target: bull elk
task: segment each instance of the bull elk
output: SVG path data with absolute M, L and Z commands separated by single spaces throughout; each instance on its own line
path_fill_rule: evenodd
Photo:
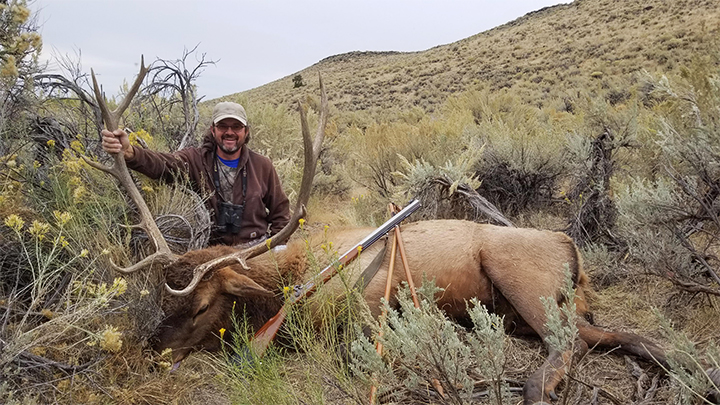
M 549 402 L 571 356 L 584 352 L 590 347 L 616 348 L 644 359 L 666 364 L 665 352 L 654 343 L 636 334 L 607 331 L 590 323 L 590 313 L 585 298 L 588 288 L 588 278 L 583 269 L 578 249 L 569 237 L 561 233 L 531 229 L 503 227 L 458 220 L 434 220 L 411 223 L 403 228 L 403 237 L 409 266 L 415 279 L 430 278 L 446 291 L 438 297 L 438 304 L 451 318 L 467 317 L 466 301 L 476 298 L 492 311 L 504 316 L 506 328 L 517 333 L 547 336 L 546 318 L 540 297 L 552 297 L 562 304 L 565 269 L 569 265 L 576 291 L 579 338 L 575 351 L 561 352 L 549 347 L 549 356 L 541 367 L 531 375 L 524 387 L 525 403 Z M 196 349 L 218 350 L 222 344 L 217 334 L 220 329 L 232 330 L 232 310 L 243 311 L 247 321 L 257 330 L 280 309 L 283 303 L 282 287 L 289 280 L 308 280 L 310 263 L 305 240 L 289 242 L 286 249 L 272 254 L 262 254 L 287 238 L 297 229 L 299 218 L 304 215 L 327 118 L 327 101 L 321 81 L 322 105 L 318 128 L 314 141 L 310 136 L 304 110 L 300 108 L 305 157 L 302 184 L 293 216 L 287 227 L 267 243 L 241 250 L 224 245 L 189 252 L 179 257 L 171 253 L 127 171 L 122 156 L 116 156 L 114 168 L 91 164 L 117 177 L 140 208 L 141 224 L 155 242 L 157 252 L 135 265 L 121 271 L 134 271 L 153 262 L 165 264 L 166 287 L 161 304 L 165 317 L 153 338 L 156 351 L 171 348 L 175 365 Z M 372 230 L 359 227 L 309 235 L 310 248 L 318 252 L 322 243 L 331 239 L 339 252 L 353 246 Z M 378 272 L 362 292 L 375 316 L 379 313 L 391 255 L 388 249 Z M 146 70 L 143 64 L 135 83 L 116 111 L 110 112 L 105 105 L 93 75 L 95 90 L 108 129 L 114 129 L 120 116 L 137 90 Z M 350 283 L 354 283 L 362 271 L 383 248 L 377 244 L 363 252 L 354 265 L 345 268 Z M 324 290 L 341 297 L 345 288 L 341 280 L 330 280 Z M 393 292 L 405 278 L 403 271 L 394 271 L 391 281 Z

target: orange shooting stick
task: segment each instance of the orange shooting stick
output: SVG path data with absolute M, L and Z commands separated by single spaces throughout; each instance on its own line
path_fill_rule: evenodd
M 392 247 L 388 271 L 385 291 L 384 292 L 384 297 L 386 302 L 389 302 L 392 284 L 392 280 L 395 264 L 399 226 L 396 226 L 394 230 L 394 234 L 392 242 Z M 370 393 L 370 403 L 371 405 L 375 404 L 377 396 L 377 386 L 373 383 Z M 383 346 L 379 339 L 384 334 L 380 329 L 378 339 L 376 342 L 376 352 L 382 356 Z M 393 208 L 394 204 L 390 204 L 390 209 L 391 215 L 395 212 Z M 387 315 L 386 311 L 383 309 L 381 316 L 382 319 Z
M 399 226 L 396 226 L 395 234 L 395 238 L 397 241 L 401 259 L 404 269 L 409 288 L 411 293 L 414 305 L 416 308 L 420 308 L 419 300 L 417 296 L 415 287 L 411 273 L 409 267 L 405 251 L 404 243 L 401 235 Z
M 329 265 L 324 269 L 315 277 L 303 285 L 296 287 L 292 295 L 281 308 L 278 313 L 269 320 L 258 330 L 250 343 L 252 351 L 259 357 L 263 355 L 267 348 L 275 337 L 287 315 L 287 308 L 304 298 L 311 296 L 316 290 L 318 285 L 322 285 L 331 279 L 338 271 L 356 258 L 360 251 L 369 247 L 420 207 L 421 203 L 417 200 L 413 200 L 401 211 L 348 251 L 335 262 Z
M 411 293 L 414 305 L 417 308 L 421 307 L 417 296 L 413 279 L 409 268 L 399 225 L 397 225 L 394 230 L 394 234 L 391 258 L 390 263 L 390 267 L 388 271 L 388 276 L 385 293 L 385 300 L 389 301 L 390 290 L 391 286 L 391 280 L 394 267 L 396 244 L 399 250 L 409 288 Z M 433 379 L 432 384 L 439 394 L 444 398 L 444 391 L 441 384 L 437 379 Z M 376 404 L 377 386 L 372 385 L 370 395 L 370 405 Z M 378 340 L 376 347 L 376 351 L 380 356 L 382 353 L 382 343 Z M 391 206 L 391 212 L 396 212 L 392 204 Z M 382 337 L 382 331 L 379 331 L 379 337 Z M 385 310 L 381 316 L 386 316 Z
M 400 231 L 399 226 L 397 226 L 395 232 L 395 236 L 397 240 L 401 258 L 405 272 L 408 284 L 413 300 L 414 305 L 416 308 L 420 308 L 420 304 L 416 292 L 415 287 L 412 276 L 410 271 L 405 252 L 404 243 Z M 432 384 L 438 393 L 442 398 L 445 398 L 444 394 L 444 390 L 438 379 L 433 379 Z

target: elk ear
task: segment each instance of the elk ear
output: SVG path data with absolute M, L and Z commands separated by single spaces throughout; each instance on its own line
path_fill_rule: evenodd
M 219 270 L 217 275 L 221 277 L 224 292 L 234 295 L 243 297 L 247 296 L 262 297 L 270 297 L 275 295 L 261 286 L 248 277 L 237 273 L 228 267 L 226 267 Z

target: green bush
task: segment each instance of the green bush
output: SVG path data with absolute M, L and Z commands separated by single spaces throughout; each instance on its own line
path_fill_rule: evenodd
M 659 147 L 657 160 L 662 164 L 651 179 L 636 178 L 627 183 L 618 197 L 621 235 L 628 242 L 630 250 L 649 270 L 672 281 L 676 286 L 689 291 L 720 295 L 720 264 L 715 253 L 719 246 L 720 221 L 717 214 L 717 207 L 720 203 L 720 168 L 717 163 L 720 159 L 720 86 L 717 67 L 699 62 L 674 84 L 665 76 L 654 83 L 654 91 L 662 94 L 664 101 L 656 107 L 656 117 L 654 142 Z
M 554 121 L 562 116 L 549 115 L 538 109 L 522 104 L 519 99 L 506 94 L 492 95 L 487 92 L 468 92 L 457 101 L 471 110 L 476 125 L 470 129 L 470 137 L 485 145 L 485 153 L 475 170 L 475 175 L 481 182 L 478 192 L 496 206 L 506 215 L 516 215 L 529 209 L 536 209 L 549 206 L 557 189 L 559 179 L 566 171 L 564 124 Z
M 378 355 L 374 345 L 360 330 L 351 347 L 351 368 L 357 377 L 367 385 L 377 385 L 378 396 L 386 400 L 400 400 L 409 396 L 422 401 L 430 401 L 432 397 L 427 397 L 427 391 L 438 384 L 443 386 L 446 402 L 459 404 L 466 403 L 474 388 L 473 380 L 468 373 L 476 365 L 490 388 L 488 396 L 497 404 L 510 403 L 510 395 L 503 377 L 505 364 L 504 351 L 505 336 L 501 317 L 489 313 L 477 300 L 468 303 L 470 315 L 475 325 L 473 333 L 466 336 L 464 330 L 448 318 L 437 306 L 433 297 L 440 291 L 433 282 L 425 281 L 418 291 L 421 306 L 416 308 L 406 284 L 397 293 L 399 307 L 396 311 L 383 301 L 385 317 L 381 317 L 379 325 L 375 324 L 375 332 L 382 331 L 377 340 L 383 344 L 383 356 Z
M 638 129 L 637 116 L 637 106 L 629 107 L 616 107 L 604 100 L 591 100 L 583 119 L 583 126 L 568 137 L 568 159 L 571 169 L 569 173 L 570 188 L 564 195 L 564 199 L 571 208 L 566 231 L 580 247 L 590 243 L 600 243 L 617 247 L 622 244 L 613 234 L 617 217 L 617 210 L 611 193 L 616 171 L 623 166 L 623 155 L 636 142 Z

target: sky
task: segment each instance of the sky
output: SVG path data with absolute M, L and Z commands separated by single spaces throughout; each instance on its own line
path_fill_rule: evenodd
M 159 58 L 170 60 L 180 59 L 185 49 L 197 48 L 196 54 L 217 62 L 205 68 L 197 82 L 198 94 L 210 99 L 254 88 L 295 73 L 329 56 L 355 51 L 420 51 L 461 40 L 510 21 L 544 7 L 569 1 L 543 0 L 238 0 L 30 0 L 30 7 L 36 14 L 43 40 L 42 59 L 49 62 L 51 72 L 60 72 L 57 57 L 66 56 L 80 61 L 83 72 L 94 70 L 107 95 L 116 95 L 124 80 L 131 83 L 138 71 L 141 54 L 148 64 Z M 191 55 L 189 66 L 196 66 L 195 58 Z

